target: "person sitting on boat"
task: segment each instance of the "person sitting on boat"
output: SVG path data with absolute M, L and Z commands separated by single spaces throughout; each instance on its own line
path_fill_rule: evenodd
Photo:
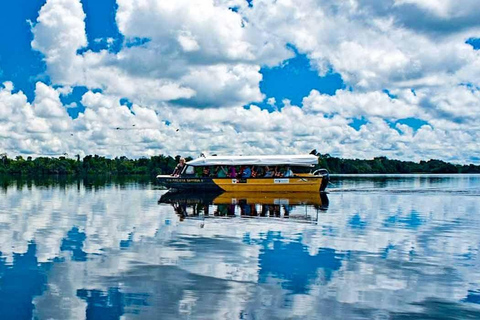
M 292 170 L 291 170 L 289 166 L 287 166 L 285 172 L 283 176 L 286 177 L 293 177 L 293 175 L 294 175 Z
M 223 166 L 219 166 L 221 167 L 217 167 L 216 174 L 216 176 L 220 178 L 224 178 L 228 176 L 228 173 L 225 167 Z
M 277 166 L 276 166 L 274 170 L 274 172 L 273 176 L 276 177 L 282 177 L 283 175 L 281 171 L 279 170 Z
M 178 177 L 182 172 L 185 166 L 185 158 L 180 158 L 179 162 L 175 168 L 172 174 L 170 175 L 173 176 Z
M 229 171 L 229 177 L 232 178 L 236 178 L 237 175 L 235 166 L 230 166 Z
M 257 171 L 254 165 L 253 167 L 252 165 L 251 170 L 251 177 L 253 178 L 257 177 L 258 172 Z
M 260 166 L 256 168 L 254 169 L 256 170 L 252 170 L 252 177 L 262 177 L 264 176 L 264 171 L 262 167 Z M 254 176 L 253 171 L 255 171 L 255 176 Z
M 210 168 L 208 167 L 204 167 L 202 175 L 204 177 L 209 177 L 210 175 Z
M 243 177 L 243 173 L 245 169 L 245 166 L 241 166 L 238 173 L 237 174 L 237 178 L 241 178 Z
M 272 177 L 274 176 L 274 172 L 267 166 L 265 168 L 265 173 L 264 177 Z
M 250 166 L 249 168 L 248 166 L 244 168 L 242 174 L 242 178 L 250 178 L 252 173 L 251 168 L 250 170 Z

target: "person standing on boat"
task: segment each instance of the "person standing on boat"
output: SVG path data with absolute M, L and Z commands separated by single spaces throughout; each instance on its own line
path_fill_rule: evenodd
M 175 168 L 172 174 L 170 175 L 177 177 L 181 174 L 185 166 L 185 158 L 180 158 L 179 162 Z

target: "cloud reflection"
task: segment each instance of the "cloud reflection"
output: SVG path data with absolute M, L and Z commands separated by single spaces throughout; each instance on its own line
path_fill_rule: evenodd
M 316 318 L 320 315 L 334 319 L 387 317 L 396 319 L 446 315 L 449 320 L 478 316 L 480 219 L 478 215 L 479 199 L 471 191 L 480 186 L 480 178 L 469 178 L 466 186 L 460 178 L 431 182 L 449 192 L 408 192 L 408 187 L 414 189 L 419 179 L 387 180 L 373 192 L 362 191 L 374 184 L 371 180 L 339 182 L 340 190 L 354 184 L 359 191 L 334 191 L 329 195 L 330 205 L 327 211 L 319 211 L 312 205 L 293 206 L 288 218 L 272 216 L 245 218 L 238 206 L 232 218 L 212 215 L 215 209 L 211 206 L 207 217 L 203 208 L 197 215 L 182 221 L 170 204 L 156 204 L 163 192 L 150 185 L 126 182 L 88 183 L 74 181 L 60 184 L 17 182 L 2 182 L 2 200 L 0 204 L 0 291 L 3 305 L 18 305 L 25 314 L 8 314 L 3 317 L 69 319 L 102 317 L 151 318 L 207 317 L 212 319 L 231 318 Z M 303 215 L 314 216 L 308 223 L 300 223 L 291 217 Z M 360 221 L 361 231 L 351 225 Z M 14 309 L 1 307 L 2 312 Z

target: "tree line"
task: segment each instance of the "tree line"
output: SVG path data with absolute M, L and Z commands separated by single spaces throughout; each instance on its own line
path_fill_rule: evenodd
M 172 172 L 181 157 L 179 156 L 174 157 L 161 155 L 148 158 L 130 159 L 124 156 L 111 159 L 102 156 L 94 155 L 87 155 L 82 159 L 78 156 L 74 159 L 63 156 L 57 157 L 41 157 L 33 158 L 28 156 L 25 160 L 22 156 L 18 156 L 14 159 L 10 158 L 4 155 L 0 160 L 0 174 L 25 175 L 50 175 L 54 174 L 63 175 L 97 175 L 101 174 L 118 175 L 149 175 L 154 176 L 160 174 L 168 174 Z M 192 159 L 188 157 L 187 161 Z
M 328 169 L 330 173 L 347 174 L 397 174 L 420 173 L 442 174 L 459 173 L 480 173 L 480 166 L 471 164 L 467 165 L 461 165 L 449 163 L 441 160 L 432 159 L 427 161 L 414 162 L 410 161 L 391 160 L 386 157 L 376 157 L 372 160 L 356 159 L 344 159 L 330 156 L 329 154 L 320 155 L 319 162 L 319 166 Z
M 96 155 L 87 155 L 82 159 L 78 156 L 74 159 L 63 156 L 57 157 L 41 157 L 35 158 L 18 156 L 13 159 L 3 154 L 0 158 L 0 174 L 17 175 L 97 175 L 101 174 L 114 175 L 144 175 L 155 176 L 159 174 L 170 174 L 174 169 L 180 158 L 179 154 L 174 157 L 165 155 L 153 156 L 149 158 L 129 159 L 125 157 L 117 157 L 112 159 Z M 327 168 L 330 173 L 345 174 L 375 174 L 412 173 L 480 173 L 480 166 L 471 164 L 467 165 L 452 164 L 441 160 L 432 160 L 416 162 L 408 161 L 392 160 L 385 157 L 377 157 L 371 160 L 357 159 L 345 159 L 333 157 L 328 154 L 322 154 L 319 158 L 318 168 Z M 186 158 L 187 162 L 193 158 Z

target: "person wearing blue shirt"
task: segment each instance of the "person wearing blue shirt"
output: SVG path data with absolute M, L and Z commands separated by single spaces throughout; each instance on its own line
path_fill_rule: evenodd
M 293 174 L 294 176 L 292 169 L 291 171 L 290 167 L 286 167 L 286 171 L 285 172 L 284 177 L 293 177 Z
M 247 166 L 243 171 L 242 176 L 242 178 L 250 178 L 251 176 L 251 171 L 250 167 Z
M 265 172 L 264 177 L 273 177 L 273 175 L 274 175 L 272 170 L 270 170 L 270 169 L 267 165 L 265 168 Z

